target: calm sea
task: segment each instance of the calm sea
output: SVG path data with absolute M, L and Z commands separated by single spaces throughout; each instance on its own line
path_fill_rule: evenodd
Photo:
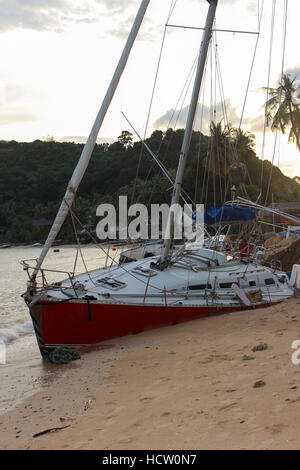
M 0 413 L 5 412 L 27 397 L 39 390 L 47 380 L 52 379 L 49 375 L 53 374 L 53 369 L 49 368 L 41 358 L 26 305 L 21 295 L 26 290 L 27 274 L 19 262 L 21 260 L 35 259 L 40 255 L 41 247 L 19 247 L 17 248 L 0 249 Z M 76 248 L 68 247 L 56 247 L 57 253 L 52 247 L 42 267 L 66 271 L 73 271 L 76 253 Z M 103 266 L 105 262 L 105 254 L 98 247 L 86 247 L 82 249 L 84 259 L 88 270 Z M 76 272 L 84 272 L 85 268 L 79 255 L 77 262 Z M 117 258 L 119 250 L 109 253 Z M 5 362 L 3 358 L 3 352 L 5 352 Z

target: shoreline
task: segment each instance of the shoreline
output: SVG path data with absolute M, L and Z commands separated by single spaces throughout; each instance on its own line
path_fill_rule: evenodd
M 52 366 L 64 374 L 54 383 L 48 383 L 42 391 L 28 399 L 14 410 L 0 416 L 1 429 L 4 435 L 0 439 L 2 449 L 122 449 L 126 450 L 167 449 L 298 449 L 300 445 L 300 423 L 298 417 L 300 410 L 300 367 L 292 364 L 292 342 L 300 338 L 300 298 L 294 298 L 272 307 L 204 318 L 105 342 L 97 349 L 84 353 L 79 361 L 75 361 L 66 366 Z M 70 426 L 65 429 L 35 438 L 34 434 L 50 428 Z M 268 350 L 252 352 L 252 347 L 261 343 L 268 343 Z M 262 380 L 266 385 L 255 388 L 253 384 Z M 254 360 L 243 360 L 243 355 L 251 356 Z
M 92 242 L 84 244 L 80 244 L 81 249 L 88 248 L 94 248 L 100 245 L 104 247 L 112 247 L 121 248 L 129 246 L 134 246 L 140 242 L 138 241 L 127 241 L 123 243 L 120 243 L 120 240 L 115 241 L 106 242 L 100 241 L 96 244 Z M 0 247 L 0 249 L 7 250 L 12 249 L 10 248 L 19 249 L 24 249 L 33 248 L 42 249 L 44 245 L 43 244 L 39 246 L 35 246 L 32 244 L 29 244 L 25 245 L 10 245 L 9 247 L 5 248 Z M 50 249 L 71 248 L 76 248 L 79 246 L 75 243 L 72 243 L 68 244 L 61 244 L 55 245 L 55 244 L 50 247 Z

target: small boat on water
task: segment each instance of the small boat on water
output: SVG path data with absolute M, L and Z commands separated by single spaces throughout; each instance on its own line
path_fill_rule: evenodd
M 182 245 L 174 250 L 171 237 L 166 236 L 163 242 L 152 245 L 146 244 L 138 248 L 139 252 L 123 254 L 123 263 L 78 274 L 65 273 L 65 280 L 52 283 L 46 282 L 47 270 L 41 266 L 71 206 L 78 186 L 87 166 L 101 124 L 127 59 L 129 52 L 150 0 L 143 0 L 116 71 L 79 162 L 69 183 L 67 191 L 36 266 L 31 266 L 28 261 L 23 261 L 23 266 L 29 275 L 28 287 L 24 297 L 30 312 L 42 356 L 46 356 L 50 350 L 59 346 L 75 346 L 95 344 L 105 340 L 211 315 L 270 306 L 294 296 L 294 292 L 287 275 L 279 270 L 266 267 L 249 258 L 236 257 L 213 249 Z M 189 148 L 198 98 L 214 21 L 218 0 L 208 0 L 209 5 L 193 90 L 172 197 L 171 206 L 179 201 L 186 160 Z M 173 218 L 170 213 L 171 227 Z

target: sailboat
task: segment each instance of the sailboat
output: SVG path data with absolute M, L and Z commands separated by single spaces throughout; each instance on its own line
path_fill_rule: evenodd
M 292 297 L 294 292 L 285 273 L 260 265 L 254 261 L 234 258 L 225 253 L 203 247 L 197 248 L 183 245 L 177 250 L 172 250 L 172 241 L 174 230 L 174 212 L 169 213 L 169 235 L 166 235 L 159 254 L 108 267 L 104 267 L 77 275 L 69 273 L 65 280 L 49 284 L 46 281 L 46 270 L 42 269 L 42 264 L 72 204 L 76 191 L 88 164 L 100 127 L 126 63 L 129 53 L 146 11 L 150 0 L 143 0 L 113 78 L 80 159 L 71 179 L 54 223 L 36 265 L 32 267 L 24 260 L 23 267 L 27 270 L 29 278 L 27 290 L 24 297 L 32 319 L 41 355 L 45 358 L 50 351 L 61 346 L 73 346 L 90 345 L 114 338 L 216 314 L 266 307 Z M 206 61 L 218 0 L 207 0 L 209 4 L 193 89 L 172 197 L 171 208 L 179 201 L 187 156 L 192 133 L 198 98 Z

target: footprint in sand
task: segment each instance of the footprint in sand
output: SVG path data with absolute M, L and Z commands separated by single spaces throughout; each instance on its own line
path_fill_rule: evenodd
M 146 403 L 150 402 L 155 398 L 151 396 L 145 396 L 141 398 L 140 397 L 139 401 Z
M 237 402 L 230 402 L 232 403 L 228 403 L 218 407 L 218 410 L 221 411 L 225 411 L 232 408 L 237 405 Z
M 127 439 L 123 439 L 118 442 L 121 444 L 128 444 L 132 442 L 134 440 L 131 438 L 125 438 Z
M 226 361 L 231 361 L 235 360 L 231 357 L 227 355 L 221 355 L 213 354 L 215 355 L 210 355 L 202 360 L 203 361 L 199 361 L 200 364 L 207 364 L 215 361 L 219 362 Z
M 166 382 L 170 380 L 170 377 L 166 376 L 162 377 L 158 377 L 160 378 L 155 382 L 157 383 Z
M 146 366 L 143 366 L 142 369 L 146 370 L 151 368 L 156 367 L 160 364 L 158 363 L 154 363 Z
M 218 384 L 222 382 L 219 380 L 214 380 L 210 382 L 212 384 L 210 385 L 214 385 L 213 386 Z
M 294 399 L 288 398 L 285 400 L 285 401 L 289 403 L 295 403 L 300 401 L 300 396 Z
M 266 429 L 267 430 L 271 431 L 272 434 L 277 434 L 283 431 L 287 426 L 283 424 L 273 424 L 275 425 L 267 426 Z

